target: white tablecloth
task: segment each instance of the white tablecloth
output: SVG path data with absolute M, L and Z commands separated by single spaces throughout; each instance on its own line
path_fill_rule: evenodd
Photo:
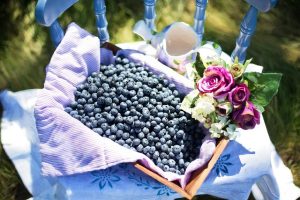
M 174 199 L 180 197 L 177 193 L 146 175 L 143 174 L 129 164 L 123 164 L 104 170 L 64 177 L 42 177 L 40 174 L 40 164 L 39 143 L 33 115 L 33 108 L 36 100 L 36 96 L 39 90 L 28 90 L 15 93 L 4 91 L 0 94 L 0 101 L 4 108 L 1 126 L 1 141 L 6 152 L 14 164 L 22 180 L 34 199 L 137 199 Z M 242 131 L 241 136 L 234 141 L 231 141 L 228 146 L 222 154 L 216 165 L 198 192 L 200 194 L 208 194 L 228 199 L 235 199 L 239 200 L 248 198 L 251 188 L 256 199 L 263 200 L 276 200 L 274 199 L 293 200 L 300 196 L 300 189 L 294 185 L 291 172 L 282 162 L 269 138 L 263 118 L 261 124 L 257 126 L 254 130 Z M 155 53 L 152 48 L 143 43 L 135 43 L 133 47 L 132 44 L 124 44 L 120 45 L 123 49 L 128 47 L 150 52 Z M 252 68 L 257 68 L 254 64 Z

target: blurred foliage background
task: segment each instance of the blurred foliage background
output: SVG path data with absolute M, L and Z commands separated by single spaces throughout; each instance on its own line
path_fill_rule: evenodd
M 253 57 L 253 63 L 264 66 L 264 71 L 284 73 L 279 93 L 265 111 L 264 116 L 271 139 L 286 165 L 292 170 L 296 184 L 300 186 L 300 61 L 300 0 L 281 0 L 275 8 L 268 13 L 260 13 L 257 30 L 247 54 L 248 58 Z M 2 0 L 0 6 L 0 89 L 6 88 L 13 91 L 42 87 L 45 75 L 44 69 L 49 61 L 54 50 L 50 40 L 47 28 L 37 25 L 34 18 L 34 10 L 36 1 L 30 0 L 14 1 Z M 210 0 L 208 5 L 204 39 L 214 41 L 220 44 L 225 52 L 230 54 L 235 45 L 235 40 L 238 34 L 240 22 L 248 8 L 246 1 L 226 1 Z M 128 0 L 124 1 L 107 1 L 107 17 L 109 24 L 109 30 L 112 42 L 116 43 L 136 41 L 141 39 L 132 34 L 132 28 L 135 22 L 143 18 L 143 1 Z M 194 0 L 158 0 L 157 5 L 157 27 L 159 31 L 167 25 L 175 21 L 183 21 L 193 25 Z M 63 15 L 60 21 L 65 28 L 72 20 L 84 28 L 96 35 L 95 20 L 92 1 L 80 1 Z M 16 199 L 16 191 L 20 181 L 12 165 L 9 161 L 0 145 L 0 199 Z

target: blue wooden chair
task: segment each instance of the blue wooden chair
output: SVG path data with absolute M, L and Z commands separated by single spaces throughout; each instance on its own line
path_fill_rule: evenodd
M 245 0 L 251 6 L 243 19 L 240 28 L 240 33 L 236 41 L 236 46 L 231 55 L 232 61 L 237 56 L 240 62 L 244 62 L 246 55 L 246 51 L 250 44 L 251 38 L 254 33 L 256 28 L 257 18 L 259 12 L 268 12 L 277 2 L 277 0 Z M 62 1 L 58 0 L 39 0 L 36 7 L 36 19 L 39 24 L 49 27 L 51 39 L 56 47 L 58 45 L 64 36 L 64 32 L 58 21 L 58 17 L 79 0 L 66 0 Z M 109 41 L 109 36 L 107 28 L 108 24 L 105 14 L 106 12 L 105 0 L 94 0 L 94 9 L 96 20 L 96 24 L 100 40 L 102 44 Z M 194 28 L 201 41 L 203 36 L 204 30 L 205 12 L 207 4 L 207 0 L 195 0 L 196 9 L 194 16 Z M 148 27 L 155 31 L 155 20 L 156 16 L 155 9 L 156 0 L 144 0 L 144 9 L 145 7 L 144 19 Z

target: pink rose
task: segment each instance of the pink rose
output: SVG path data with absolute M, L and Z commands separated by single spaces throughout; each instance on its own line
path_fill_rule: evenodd
M 197 86 L 198 90 L 203 93 L 213 93 L 214 97 L 218 99 L 225 98 L 231 89 L 234 84 L 234 80 L 232 74 L 224 68 L 220 66 L 209 66 L 204 72 L 204 77 L 198 81 Z
M 234 122 L 241 128 L 246 130 L 249 129 L 253 129 L 256 125 L 260 123 L 260 113 L 257 111 L 252 102 L 248 101 L 243 105 L 242 105 L 235 110 L 233 111 L 232 116 Z
M 238 105 L 242 104 L 247 101 L 249 100 L 250 92 L 247 86 L 247 85 L 242 83 L 233 88 L 229 93 L 228 98 L 230 102 L 234 105 Z

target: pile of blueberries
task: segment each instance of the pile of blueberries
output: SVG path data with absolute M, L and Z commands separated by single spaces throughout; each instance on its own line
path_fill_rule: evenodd
M 100 68 L 100 72 L 91 74 L 87 79 L 85 83 L 79 84 L 75 93 L 75 101 L 65 108 L 65 111 L 75 118 L 100 135 L 108 138 L 122 146 L 144 154 L 151 159 L 159 167 L 165 171 L 173 172 L 182 175 L 185 171 L 190 162 L 198 157 L 199 151 L 204 134 L 198 126 L 198 122 L 191 118 L 191 116 L 180 109 L 180 104 L 184 96 L 178 92 L 174 84 L 165 79 L 163 75 L 158 76 L 154 74 L 146 67 L 138 63 L 129 62 L 127 58 L 116 57 L 116 63 L 107 66 L 103 65 Z

